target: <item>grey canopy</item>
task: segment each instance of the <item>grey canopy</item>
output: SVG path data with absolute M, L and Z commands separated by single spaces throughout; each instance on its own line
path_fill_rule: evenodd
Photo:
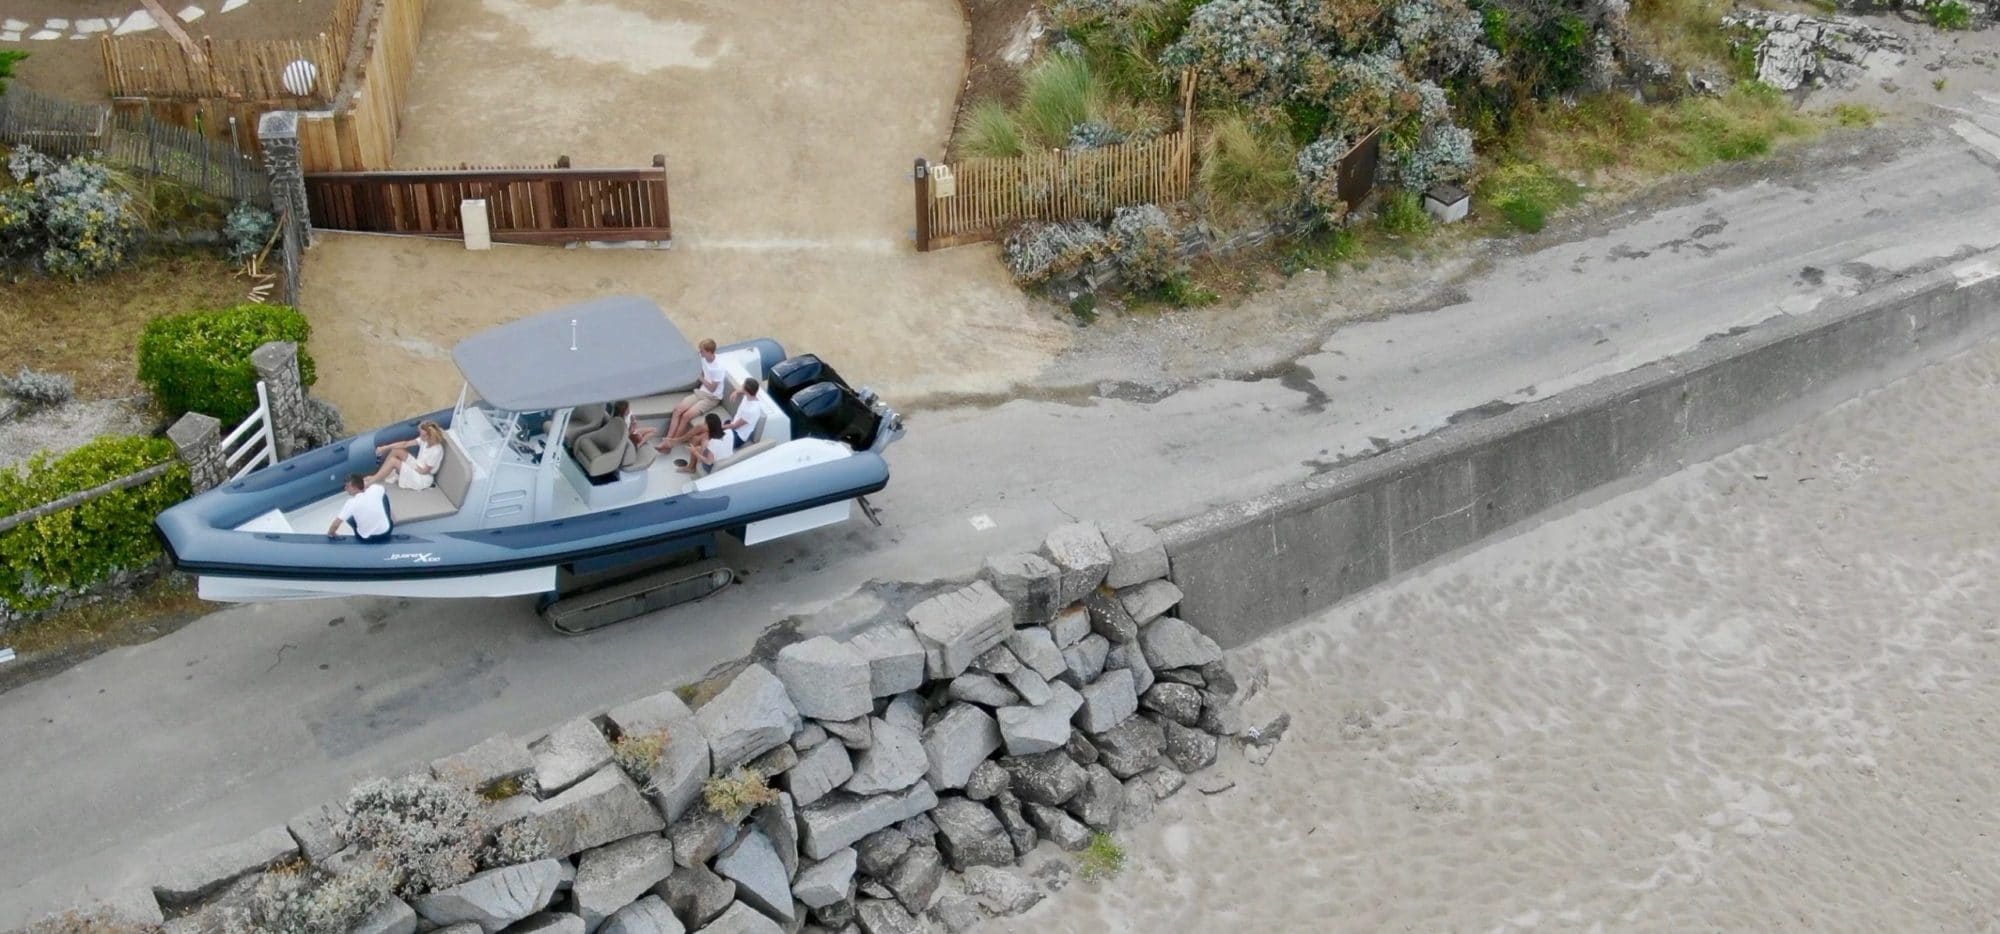
M 699 383 L 701 357 L 655 302 L 639 296 L 615 296 L 591 300 L 524 318 L 464 339 L 454 348 L 453 357 L 465 379 L 480 398 L 497 407 L 514 411 L 532 411 L 619 400 L 688 389 Z

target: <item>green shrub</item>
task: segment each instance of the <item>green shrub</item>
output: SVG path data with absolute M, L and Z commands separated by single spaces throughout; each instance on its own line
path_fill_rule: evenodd
M 245 304 L 231 308 L 166 316 L 147 323 L 139 342 L 139 376 L 170 416 L 192 411 L 210 415 L 231 426 L 255 411 L 257 375 L 249 357 L 258 346 L 274 340 L 298 343 L 301 381 L 308 388 L 316 381 L 316 367 L 305 347 L 311 328 L 303 314 L 287 306 Z
M 1219 301 L 1219 295 L 1212 290 L 1200 285 L 1185 274 L 1177 274 L 1159 283 L 1150 293 L 1160 301 L 1171 306 L 1181 308 L 1203 307 Z
M 15 50 L 0 50 L 0 92 L 5 92 L 8 79 L 12 77 L 14 66 L 28 57 L 29 53 Z
M 244 202 L 232 209 L 225 219 L 223 233 L 227 242 L 227 252 L 231 262 L 246 263 L 263 251 L 276 229 L 276 219 L 271 212 Z
M 974 157 L 1005 158 L 1019 156 L 1025 151 L 1020 126 L 1011 112 L 999 102 L 988 100 L 974 105 L 965 114 L 958 139 L 966 154 Z
M 1964 3 L 1959 0 L 1942 0 L 1929 6 L 1927 13 L 1931 23 L 1937 28 L 1950 31 L 1964 30 L 1970 28 L 1971 16 L 1971 9 Z
M 161 552 L 151 526 L 156 514 L 190 494 L 186 470 L 177 465 L 164 476 L 140 486 L 108 494 L 0 534 L 0 616 L 24 615 L 46 609 L 60 596 L 82 593 L 118 572 L 141 568 L 157 559 Z M 19 469 L 0 471 L 0 515 L 15 514 L 138 472 L 174 457 L 174 445 L 165 439 L 108 435 L 54 458 L 39 454 Z
M 1385 231 L 1394 234 L 1415 236 L 1426 233 L 1431 229 L 1432 219 L 1424 209 L 1418 194 L 1404 190 L 1396 190 L 1386 195 L 1382 200 L 1379 212 L 1379 223 Z

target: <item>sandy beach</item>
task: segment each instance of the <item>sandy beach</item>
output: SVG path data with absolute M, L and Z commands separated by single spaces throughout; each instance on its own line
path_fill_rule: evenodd
M 1075 882 L 1025 915 L 989 926 L 1000 931 L 1986 931 L 2000 929 L 2000 822 L 1993 759 L 2000 737 L 2000 455 L 2000 346 L 1986 346 L 1848 404 L 1788 433 L 1547 524 L 1308 621 L 1242 651 L 1240 661 L 1269 679 L 1246 706 L 1253 725 L 1288 710 L 1293 725 L 1262 767 L 1236 753 L 1163 805 L 1151 824 L 1121 832 L 1129 866 L 1111 883 Z

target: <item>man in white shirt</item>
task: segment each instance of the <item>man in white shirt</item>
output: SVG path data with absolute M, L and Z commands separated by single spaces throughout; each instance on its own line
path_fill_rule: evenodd
M 687 441 L 703 416 L 719 406 L 727 390 L 727 371 L 716 356 L 717 346 L 713 339 L 703 339 L 698 345 L 701 362 L 700 382 L 693 392 L 676 405 L 672 413 L 668 430 L 657 449 L 663 452 Z
M 369 483 L 366 475 L 355 473 L 349 476 L 344 487 L 350 497 L 342 506 L 327 532 L 329 538 L 338 538 L 343 524 L 353 531 L 357 540 L 366 543 L 377 543 L 389 540 L 393 525 L 386 486 Z
M 756 378 L 745 378 L 741 389 L 731 396 L 738 402 L 734 417 L 722 427 L 732 433 L 737 446 L 749 445 L 765 414 L 760 395 L 760 386 Z

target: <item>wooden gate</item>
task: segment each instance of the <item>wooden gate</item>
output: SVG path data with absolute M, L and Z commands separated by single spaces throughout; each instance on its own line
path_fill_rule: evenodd
M 566 156 L 550 167 L 456 169 L 305 174 L 304 178 L 312 226 L 324 229 L 459 239 L 464 235 L 459 206 L 463 200 L 484 199 L 494 242 L 537 244 L 612 241 L 671 241 L 668 193 L 663 156 L 656 155 L 650 169 L 570 169 Z

